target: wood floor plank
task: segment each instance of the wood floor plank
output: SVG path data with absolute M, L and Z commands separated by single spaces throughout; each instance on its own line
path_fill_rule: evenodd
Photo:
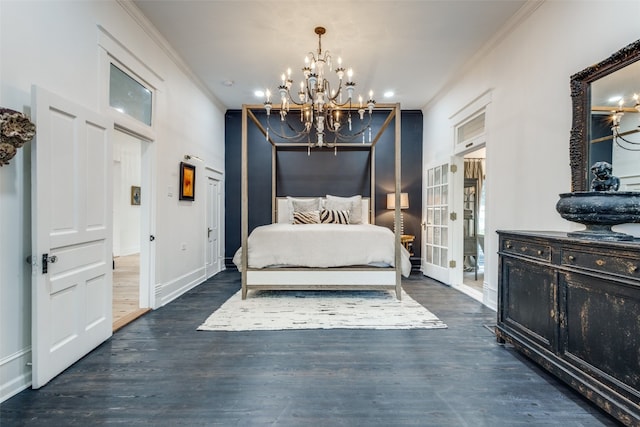
M 496 313 L 463 294 L 417 274 L 403 280 L 403 288 L 447 324 L 449 329 L 423 330 L 308 330 L 221 332 L 196 331 L 198 324 L 240 288 L 240 274 L 226 270 L 164 307 L 143 316 L 116 332 L 113 337 L 40 390 L 25 390 L 0 406 L 0 426 L 79 426 L 111 424 L 133 426 L 264 426 L 510 426 L 616 426 L 615 421 L 511 348 L 497 343 L 489 325 L 495 324 Z

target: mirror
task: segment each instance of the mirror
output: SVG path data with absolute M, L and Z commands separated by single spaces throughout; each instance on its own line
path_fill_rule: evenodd
M 629 144 L 618 138 L 616 142 L 611 129 L 613 112 L 623 110 L 625 114 L 621 116 L 619 132 L 631 141 L 640 143 L 640 111 L 633 107 L 636 101 L 632 99 L 634 93 L 640 94 L 640 39 L 623 48 L 606 59 L 571 76 L 570 84 L 573 109 L 573 116 L 570 140 L 571 191 L 589 191 L 591 178 L 590 168 L 593 163 L 602 160 L 610 162 L 613 166 L 613 172 L 617 177 L 622 170 L 625 176 L 621 178 L 621 190 L 640 190 L 640 145 Z M 622 96 L 624 104 L 620 106 L 619 101 L 612 100 L 612 96 Z

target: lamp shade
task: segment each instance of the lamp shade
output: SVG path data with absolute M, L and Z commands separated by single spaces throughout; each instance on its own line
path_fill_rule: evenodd
M 409 208 L 409 202 L 408 193 L 401 193 L 400 196 L 400 207 L 401 209 L 405 209 Z M 388 193 L 387 196 L 387 209 L 395 209 L 395 193 Z

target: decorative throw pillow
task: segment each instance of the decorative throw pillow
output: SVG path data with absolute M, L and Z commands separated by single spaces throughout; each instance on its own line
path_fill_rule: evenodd
M 320 213 L 320 223 L 325 224 L 349 224 L 350 219 L 350 215 L 348 210 L 331 210 L 323 209 Z
M 317 210 L 315 211 L 304 212 L 300 212 L 294 211 L 293 214 L 293 220 L 294 218 L 293 224 L 316 224 L 320 223 L 320 214 Z
M 324 208 L 330 210 L 349 210 L 349 224 L 363 224 L 362 197 L 359 195 L 348 197 L 338 197 L 340 196 L 327 195 Z
M 294 212 L 303 212 L 318 211 L 321 209 L 320 198 L 299 198 L 287 197 L 287 202 L 289 210 L 289 222 L 294 224 L 294 220 L 293 216 Z

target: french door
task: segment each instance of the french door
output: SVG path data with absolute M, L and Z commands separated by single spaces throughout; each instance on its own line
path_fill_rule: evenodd
M 425 200 L 423 225 L 424 229 L 422 257 L 422 268 L 424 274 L 444 283 L 450 283 L 450 252 L 449 248 L 450 236 L 449 222 L 450 218 L 450 167 L 448 162 L 425 169 L 423 201 Z

